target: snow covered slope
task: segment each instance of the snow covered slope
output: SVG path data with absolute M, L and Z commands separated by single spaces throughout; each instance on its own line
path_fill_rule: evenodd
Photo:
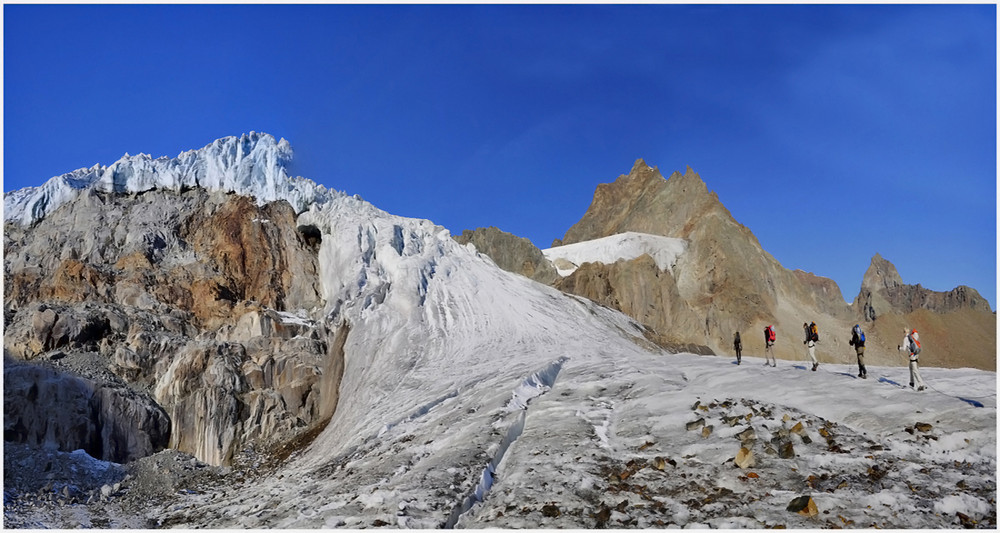
M 287 200 L 296 211 L 302 211 L 312 203 L 325 201 L 332 193 L 310 180 L 288 177 L 284 165 L 291 159 L 292 151 L 287 140 L 276 141 L 272 135 L 251 132 L 238 137 L 221 138 L 198 150 L 185 151 L 174 158 L 161 157 L 154 160 L 147 154 L 128 155 L 107 167 L 98 165 L 54 177 L 39 187 L 30 187 L 4 194 L 4 220 L 29 225 L 45 217 L 47 213 L 76 198 L 88 190 L 135 193 L 155 189 L 179 190 L 197 187 L 215 191 L 233 192 L 257 198 L 261 204 L 281 199 Z
M 749 355 L 740 367 L 723 358 L 666 353 L 645 339 L 642 326 L 622 314 L 502 270 L 432 222 L 391 215 L 355 197 L 329 192 L 319 201 L 305 202 L 295 224 L 314 227 L 321 237 L 318 253 L 324 308 L 307 318 L 325 322 L 330 331 L 348 331 L 336 412 L 314 441 L 277 468 L 239 482 L 227 480 L 185 492 L 147 515 L 162 524 L 212 528 L 523 527 L 832 527 L 948 527 L 965 518 L 996 527 L 996 374 L 981 371 L 925 369 L 925 380 L 937 389 L 919 393 L 904 389 L 906 368 L 868 368 L 873 380 L 855 380 L 850 365 L 823 365 L 817 373 L 790 364 L 767 369 Z M 668 268 L 684 250 L 683 242 L 626 235 L 582 248 L 578 260 L 629 258 L 654 251 Z M 808 518 L 786 510 L 789 500 L 810 493 L 821 513 Z M 744 470 L 731 461 L 743 446 L 754 453 L 756 464 Z M 285 192 L 297 186 L 275 180 L 272 190 Z
M 644 340 L 641 326 L 619 313 L 503 271 L 429 221 L 392 216 L 356 198 L 341 196 L 300 214 L 298 224 L 315 226 L 323 234 L 319 257 L 328 324 L 350 325 L 337 413 L 316 440 L 278 472 L 233 491 L 229 488 L 191 497 L 166 515 L 179 523 L 223 527 L 650 527 L 666 525 L 733 527 L 793 526 L 936 527 L 957 523 L 957 511 L 986 523 L 995 518 L 996 423 L 995 374 L 971 370 L 925 370 L 941 392 L 916 393 L 896 385 L 906 381 L 904 368 L 875 369 L 870 380 L 856 380 L 849 365 L 826 365 L 816 374 L 796 365 L 767 370 L 751 357 L 740 367 L 725 359 L 668 354 Z M 823 514 L 809 519 L 786 511 L 790 499 L 812 493 Z M 734 467 L 731 460 L 744 445 L 755 453 L 757 465 L 747 471 Z M 683 253 L 681 242 L 654 247 Z M 621 243 L 655 241 L 626 235 Z M 932 424 L 928 432 L 913 429 L 918 422 Z M 958 397 L 984 404 L 978 408 Z
M 586 262 L 598 262 L 606 264 L 612 264 L 619 260 L 630 260 L 649 253 L 661 270 L 672 270 L 679 256 L 683 254 L 687 248 L 687 240 L 634 232 L 626 232 L 597 239 L 550 248 L 542 251 L 546 258 L 554 263 L 560 276 L 568 276 L 580 265 Z
M 869 367 L 870 380 L 855 379 L 851 365 L 825 365 L 815 374 L 802 365 L 763 367 L 762 359 L 745 357 L 742 367 L 722 358 L 689 355 L 646 356 L 613 350 L 580 350 L 580 344 L 567 339 L 565 349 L 546 353 L 529 375 L 503 370 L 509 361 L 524 362 L 518 353 L 492 362 L 493 377 L 484 361 L 466 374 L 464 365 L 435 377 L 428 387 L 447 393 L 429 396 L 413 383 L 395 387 L 384 401 L 410 403 L 405 416 L 387 419 L 376 413 L 342 444 L 329 430 L 307 452 L 276 473 L 236 486 L 217 486 L 153 515 L 172 523 L 206 527 L 355 528 L 379 527 L 646 528 L 667 526 L 729 528 L 944 528 L 966 524 L 996 527 L 996 424 L 995 375 L 977 370 L 926 369 L 925 377 L 937 389 L 918 393 L 896 385 L 906 381 L 906 369 Z M 809 517 L 786 510 L 790 502 L 803 494 L 812 496 L 819 514 Z M 753 452 L 754 464 L 743 469 L 734 465 L 734 457 L 744 447 Z M 395 369 L 381 375 L 416 377 L 412 371 Z

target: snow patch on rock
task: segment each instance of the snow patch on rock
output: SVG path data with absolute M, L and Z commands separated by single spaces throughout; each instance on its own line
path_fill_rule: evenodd
M 601 238 L 542 250 L 544 256 L 554 263 L 560 276 L 568 276 L 585 262 L 599 262 L 605 264 L 612 264 L 620 260 L 631 260 L 646 254 L 650 255 L 662 271 L 672 270 L 678 259 L 687 250 L 688 242 L 683 239 L 633 232 L 627 232 Z

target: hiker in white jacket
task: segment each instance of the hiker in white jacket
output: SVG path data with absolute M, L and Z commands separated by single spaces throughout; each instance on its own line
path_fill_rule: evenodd
M 917 331 L 904 328 L 904 337 L 901 344 L 896 348 L 909 354 L 910 386 L 918 391 L 926 389 L 919 372 L 918 359 L 920 351 L 919 335 Z

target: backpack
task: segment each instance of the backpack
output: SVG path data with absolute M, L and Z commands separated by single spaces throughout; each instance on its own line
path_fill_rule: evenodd
M 856 325 L 853 329 L 854 334 L 857 336 L 857 340 L 856 344 L 859 346 L 864 346 L 865 340 L 865 336 L 859 325 Z
M 919 355 L 921 350 L 920 344 L 917 340 L 913 338 L 912 334 L 907 336 L 907 337 L 910 342 L 910 352 L 914 355 Z
M 770 326 L 766 327 L 768 328 L 765 328 L 766 337 L 769 341 L 774 342 L 776 337 L 776 334 L 774 329 Z
M 819 342 L 818 328 L 815 323 L 811 323 L 810 328 L 810 339 L 815 342 Z

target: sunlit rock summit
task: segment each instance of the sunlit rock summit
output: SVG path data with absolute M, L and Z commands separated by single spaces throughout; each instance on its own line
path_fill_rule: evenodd
M 674 172 L 667 179 L 641 159 L 613 182 L 598 185 L 586 214 L 544 253 L 564 275 L 552 283 L 559 289 L 585 297 L 628 314 L 650 328 L 647 336 L 668 348 L 684 346 L 686 350 L 732 353 L 732 336 L 739 330 L 746 350 L 763 353 L 763 328 L 772 323 L 780 332 L 775 347 L 777 357 L 795 361 L 807 358 L 802 345 L 802 322 L 816 322 L 824 333 L 818 359 L 828 362 L 848 361 L 854 350 L 847 344 L 853 324 L 861 322 L 877 334 L 869 335 L 867 359 L 878 364 L 900 364 L 897 333 L 907 324 L 928 329 L 943 349 L 927 363 L 949 367 L 967 366 L 995 370 L 995 316 L 986 301 L 972 288 L 960 287 L 948 292 L 934 292 L 915 285 L 904 285 L 893 265 L 876 254 L 864 278 L 860 293 L 852 305 L 848 305 L 835 281 L 809 272 L 787 269 L 762 248 L 750 229 L 737 222 L 697 173 L 689 167 L 684 173 Z M 669 269 L 658 266 L 648 259 L 658 252 L 653 249 L 636 250 L 622 243 L 616 253 L 608 253 L 605 238 L 629 233 L 678 239 L 686 245 Z M 573 269 L 559 266 L 569 247 L 589 253 L 574 252 Z M 921 308 L 928 313 L 909 316 Z

